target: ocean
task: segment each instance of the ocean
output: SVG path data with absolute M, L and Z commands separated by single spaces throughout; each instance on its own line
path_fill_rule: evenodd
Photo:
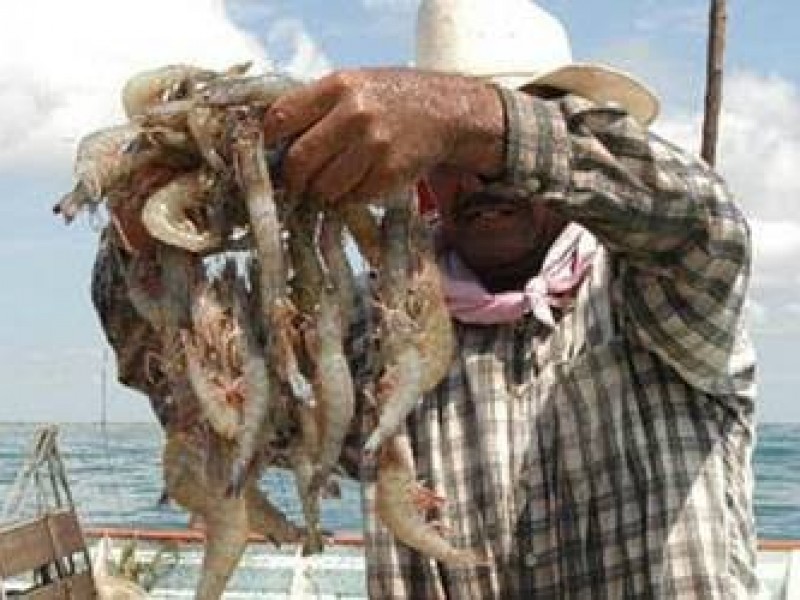
M 158 506 L 162 489 L 160 465 L 161 430 L 154 424 L 66 424 L 59 427 L 59 448 L 64 461 L 72 492 L 84 525 L 147 528 L 185 527 L 187 514 L 175 506 Z M 800 538 L 800 424 L 764 424 L 759 426 L 754 460 L 756 477 L 755 500 L 757 526 L 760 537 L 777 539 Z M 0 509 L 27 453 L 36 424 L 0 423 Z M 343 480 L 341 498 L 322 500 L 322 526 L 331 531 L 359 532 L 361 528 L 361 508 L 358 483 Z M 302 515 L 291 473 L 271 468 L 263 477 L 262 486 L 275 504 L 297 523 L 302 523 Z

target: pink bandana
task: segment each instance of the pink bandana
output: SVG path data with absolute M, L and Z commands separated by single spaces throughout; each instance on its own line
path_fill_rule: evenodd
M 549 250 L 539 274 L 528 281 L 523 290 L 504 292 L 494 294 L 485 289 L 476 276 L 461 261 L 455 253 L 447 252 L 440 256 L 439 262 L 446 302 L 453 318 L 465 323 L 484 324 L 508 323 L 516 321 L 530 312 L 542 323 L 550 327 L 555 325 L 552 308 L 565 308 L 573 301 L 574 293 L 589 269 L 596 249 L 594 237 L 576 223 L 568 225 Z

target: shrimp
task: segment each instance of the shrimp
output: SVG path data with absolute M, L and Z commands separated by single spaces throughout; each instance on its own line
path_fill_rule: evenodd
M 452 321 L 444 297 L 438 267 L 436 263 L 430 232 L 426 231 L 418 214 L 414 214 L 412 228 L 413 247 L 418 251 L 419 267 L 411 277 L 406 304 L 406 309 L 409 316 L 417 325 L 414 343 L 420 353 L 422 365 L 420 388 L 423 393 L 432 390 L 445 377 L 451 366 L 455 345 Z
M 189 218 L 189 211 L 201 212 L 217 189 L 218 181 L 214 175 L 205 170 L 196 170 L 178 176 L 148 198 L 142 210 L 141 217 L 144 226 L 153 237 L 165 243 L 185 249 L 195 253 L 205 253 L 219 248 L 223 242 L 221 232 L 202 228 Z
M 74 169 L 75 177 L 84 184 L 93 198 L 97 200 L 101 199 L 109 189 L 117 187 L 131 176 L 141 163 L 151 156 L 148 152 L 132 154 L 124 152 L 140 134 L 141 130 L 137 125 L 128 123 L 98 130 L 83 137 L 78 144 Z
M 141 128 L 134 124 L 129 123 L 98 130 L 85 136 L 79 142 L 74 166 L 75 186 L 53 208 L 54 213 L 62 215 L 67 223 L 71 222 L 77 214 L 87 206 L 96 206 L 111 192 L 127 188 L 131 183 L 134 173 L 152 164 L 159 162 L 167 165 L 182 166 L 186 163 L 186 159 L 166 152 L 160 147 L 153 146 L 138 152 L 129 152 L 125 151 L 143 134 Z
M 263 138 L 258 120 L 249 116 L 234 141 L 234 150 L 237 173 L 247 207 L 258 266 L 258 294 L 261 300 L 261 324 L 264 332 L 269 332 L 272 328 L 276 307 L 286 297 L 285 270 L 280 224 L 265 153 L 263 147 Z
M 227 168 L 225 157 L 225 150 L 222 143 L 227 132 L 227 116 L 225 111 L 212 107 L 196 105 L 189 110 L 187 117 L 187 127 L 200 153 L 211 168 L 215 171 L 221 173 L 225 172 Z
M 378 458 L 378 465 L 376 499 L 376 511 L 383 524 L 402 542 L 420 552 L 452 567 L 471 567 L 487 565 L 487 558 L 476 550 L 454 548 L 440 533 L 442 527 L 425 521 L 423 517 L 424 509 L 442 507 L 444 500 L 421 486 L 416 480 L 409 441 L 405 432 L 389 438 L 381 448 Z
M 317 344 L 315 359 L 315 376 L 314 380 L 316 405 L 315 409 L 320 445 L 311 486 L 312 491 L 316 492 L 323 486 L 340 457 L 342 446 L 354 413 L 355 395 L 352 378 L 342 344 L 342 320 L 335 294 L 326 289 L 321 292 L 319 305 L 314 319 Z
M 148 107 L 131 121 L 137 124 L 145 130 L 155 130 L 162 129 L 185 134 L 189 132 L 189 114 L 196 105 L 196 99 L 183 99 L 179 100 L 170 100 Z
M 123 151 L 129 154 L 143 152 L 154 149 L 160 149 L 166 153 L 177 156 L 185 156 L 187 167 L 194 167 L 195 157 L 197 153 L 194 142 L 190 135 L 186 132 L 163 126 L 144 127 L 141 131 Z
M 248 478 L 241 498 L 229 498 L 220 492 L 235 451 L 229 443 L 211 434 L 205 441 L 189 434 L 172 433 L 167 436 L 162 458 L 165 484 L 168 496 L 195 515 L 201 517 L 207 527 L 201 579 L 198 583 L 196 597 L 201 600 L 209 600 L 221 597 L 227 583 L 240 560 L 250 533 L 257 533 L 276 544 L 297 542 L 304 536 L 304 530 L 288 521 L 283 513 L 273 505 L 258 487 L 255 478 Z
M 237 175 L 247 207 L 258 266 L 257 279 L 254 283 L 257 295 L 260 299 L 260 324 L 265 337 L 263 350 L 259 346 L 254 333 L 245 326 L 245 383 L 249 386 L 237 461 L 230 485 L 232 493 L 240 492 L 244 474 L 254 455 L 258 440 L 268 427 L 267 417 L 270 398 L 277 390 L 277 383 L 271 370 L 267 369 L 264 359 L 272 354 L 275 343 L 278 311 L 281 304 L 286 298 L 286 276 L 281 235 L 281 225 L 279 221 L 263 143 L 263 136 L 258 118 L 253 114 L 245 114 L 233 143 L 233 151 Z
M 318 387 L 315 380 L 312 390 L 313 404 L 295 405 L 295 417 L 300 429 L 299 439 L 294 440 L 290 450 L 290 458 L 306 524 L 307 534 L 303 547 L 303 555 L 321 552 L 324 547 L 324 540 L 319 527 L 320 512 L 319 507 L 319 497 L 311 487 L 315 470 L 314 463 L 320 452 L 320 435 L 318 419 L 318 404 L 315 397 Z M 292 292 L 295 306 L 307 317 L 315 313 L 318 307 L 323 283 L 322 272 L 315 252 L 313 239 L 317 216 L 316 211 L 295 212 L 289 220 L 289 234 L 288 247 L 293 269 Z M 316 333 L 311 319 L 301 330 L 308 355 L 315 355 Z
M 245 549 L 249 532 L 247 508 L 244 498 L 228 498 L 219 493 L 219 479 L 224 473 L 230 449 L 222 440 L 211 436 L 205 452 L 191 444 L 184 436 L 174 435 L 167 438 L 162 460 L 166 490 L 168 495 L 193 513 L 201 516 L 205 524 L 206 536 L 200 579 L 197 586 L 195 598 L 199 600 L 210 600 L 220 598 Z
M 305 529 L 290 522 L 282 512 L 270 502 L 268 498 L 253 482 L 248 484 L 245 489 L 244 496 L 248 511 L 248 522 L 250 531 L 254 533 L 259 534 L 277 546 L 283 543 L 297 543 L 305 537 Z
M 272 396 L 278 393 L 278 383 L 272 370 L 267 367 L 264 354 L 256 338 L 256 334 L 252 325 L 248 308 L 248 301 L 243 285 L 239 282 L 234 286 L 233 303 L 234 319 L 241 325 L 241 334 L 238 338 L 239 350 L 242 360 L 242 380 L 245 400 L 241 417 L 241 425 L 238 437 L 238 447 L 226 494 L 234 496 L 240 495 L 253 464 L 260 443 L 270 427 L 269 418 L 270 403 Z
M 53 207 L 53 213 L 62 216 L 66 224 L 70 224 L 79 213 L 86 207 L 94 206 L 101 200 L 95 196 L 93 192 L 83 180 L 78 180 L 72 189 L 63 196 L 60 199 Z
M 129 78 L 123 86 L 122 95 L 122 102 L 126 115 L 130 120 L 142 114 L 149 108 L 166 101 L 183 99 L 190 97 L 205 84 L 218 78 L 245 74 L 251 66 L 250 62 L 233 65 L 223 72 L 182 64 L 169 65 L 154 69 L 142 71 Z
M 382 308 L 383 326 L 387 333 L 387 356 L 384 375 L 378 383 L 380 413 L 378 424 L 368 439 L 364 449 L 369 452 L 375 452 L 382 442 L 400 427 L 422 394 L 433 389 L 447 373 L 451 365 L 454 347 L 452 323 L 443 295 L 431 239 L 419 215 L 409 208 L 405 214 L 396 216 L 394 212 L 403 208 L 390 207 L 388 212 L 386 266 L 384 277 L 384 293 L 388 298 Z M 398 280 L 404 268 L 410 267 L 411 257 L 400 259 L 393 258 L 404 251 L 399 245 L 405 231 L 416 254 L 417 269 L 408 277 Z
M 337 212 L 330 212 L 325 214 L 320 227 L 319 244 L 327 270 L 330 288 L 332 288 L 339 306 L 342 322 L 343 334 L 346 335 L 350 325 L 355 318 L 356 297 L 358 292 L 354 273 L 345 251 L 343 220 Z
M 409 242 L 411 211 L 409 199 L 403 194 L 387 200 L 384 221 L 384 250 L 380 284 L 383 303 L 381 314 L 384 345 L 384 373 L 378 384 L 378 403 L 380 412 L 377 425 L 366 441 L 364 449 L 368 454 L 376 452 L 382 443 L 402 426 L 403 421 L 414 407 L 422 391 L 422 359 L 419 349 L 414 342 L 417 326 L 407 314 L 405 305 L 408 292 L 408 274 L 410 265 Z
M 420 397 L 422 385 L 423 360 L 418 348 L 409 342 L 406 346 L 396 352 L 393 362 L 388 365 L 378 384 L 378 389 L 380 396 L 378 400 L 379 412 L 378 423 L 370 434 L 364 446 L 364 451 L 368 454 L 375 453 L 387 439 L 394 435 L 416 404 Z M 405 323 L 393 327 L 406 327 Z M 388 323 L 396 322 L 395 318 L 388 321 Z
M 271 72 L 258 76 L 209 82 L 199 94 L 199 102 L 205 104 L 216 107 L 238 105 L 268 105 L 272 103 L 283 94 L 301 85 L 299 82 L 284 74 Z
M 137 313 L 158 331 L 166 329 L 174 330 L 190 323 L 189 306 L 191 290 L 198 266 L 190 253 L 166 246 L 159 246 L 155 257 L 138 256 L 133 257 L 124 275 L 129 298 Z
M 312 231 L 314 223 L 306 221 L 306 236 L 299 232 L 295 244 L 305 246 L 296 250 L 298 272 L 314 283 L 311 292 L 313 296 L 312 304 L 313 338 L 309 340 L 309 349 L 315 372 L 313 383 L 315 402 L 314 411 L 318 449 L 314 456 L 315 460 L 314 474 L 310 482 L 310 494 L 316 494 L 325 485 L 339 458 L 344 440 L 354 412 L 355 396 L 352 379 L 343 346 L 344 320 L 353 311 L 352 306 L 355 301 L 355 287 L 353 276 L 341 245 L 341 224 L 336 216 L 325 215 L 321 245 L 328 269 L 326 278 L 313 247 Z
M 311 408 L 303 405 L 297 405 L 297 416 L 301 429 L 301 435 L 299 439 L 294 441 L 290 448 L 289 461 L 295 476 L 296 486 L 301 502 L 306 528 L 306 533 L 303 544 L 303 555 L 307 556 L 321 552 L 324 548 L 324 540 L 320 525 L 320 518 L 319 497 L 312 489 L 312 480 L 314 476 L 314 465 L 313 458 L 318 452 L 318 442 L 319 438 L 316 421 Z
M 377 269 L 380 265 L 381 248 L 380 235 L 380 229 L 376 218 L 371 211 L 370 207 L 362 203 L 353 202 L 339 206 L 337 210 L 353 239 L 359 251 L 372 269 Z
M 323 285 L 323 274 L 316 254 L 314 238 L 318 219 L 318 214 L 314 209 L 293 212 L 288 220 L 289 239 L 288 244 L 288 249 L 293 271 L 293 277 L 291 281 L 292 304 L 304 315 L 310 315 L 315 311 L 319 301 L 319 295 Z
M 310 404 L 313 394 L 311 385 L 301 370 L 298 361 L 295 348 L 298 344 L 299 335 L 293 323 L 297 315 L 297 311 L 287 296 L 276 303 L 274 314 L 275 324 L 274 349 L 272 360 L 280 378 L 288 384 L 294 398 Z
M 203 361 L 203 351 L 198 343 L 194 341 L 189 333 L 184 331 L 181 339 L 185 356 L 188 377 L 193 391 L 199 402 L 204 417 L 215 432 L 226 439 L 231 440 L 236 439 L 240 431 L 241 423 L 241 416 L 240 407 L 243 394 L 241 379 L 228 382 L 221 378 L 210 375 Z
M 314 475 L 310 484 L 311 492 L 315 494 L 324 486 L 339 458 L 345 437 L 354 413 L 355 395 L 352 379 L 343 346 L 345 320 L 349 318 L 355 299 L 355 282 L 341 244 L 342 224 L 336 215 L 324 215 L 320 243 L 327 270 L 323 269 L 313 245 L 314 221 L 306 219 L 303 230 L 295 229 L 295 267 L 300 277 L 298 283 L 306 283 L 311 297 L 304 300 L 310 304 L 313 327 L 309 332 L 313 337 L 309 339 L 309 353 L 314 364 L 314 411 L 319 444 L 315 459 Z

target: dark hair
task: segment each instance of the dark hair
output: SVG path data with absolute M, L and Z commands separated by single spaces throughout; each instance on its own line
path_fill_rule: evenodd
M 533 83 L 534 84 L 527 85 L 523 88 L 525 92 L 543 99 L 550 100 L 560 98 L 569 93 L 564 90 L 552 86 Z

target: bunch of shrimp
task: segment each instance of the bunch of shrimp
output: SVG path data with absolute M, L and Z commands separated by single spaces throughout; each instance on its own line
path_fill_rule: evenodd
M 190 511 L 202 515 L 210 534 L 206 551 L 210 569 L 199 586 L 198 598 L 218 597 L 238 560 L 255 512 L 267 523 L 275 540 L 302 540 L 307 554 L 324 549 L 318 502 L 331 484 L 355 410 L 356 389 L 345 352 L 346 336 L 355 317 L 356 284 L 351 262 L 344 249 L 350 238 L 364 260 L 379 273 L 379 331 L 382 342 L 376 385 L 379 419 L 364 449 L 378 458 L 378 514 L 399 539 L 422 552 L 456 564 L 475 564 L 479 559 L 473 552 L 454 549 L 416 510 L 421 498 L 434 499 L 417 487 L 403 424 L 421 396 L 439 382 L 449 367 L 453 344 L 450 320 L 442 298 L 432 246 L 408 195 L 331 209 L 305 199 L 288 202 L 272 172 L 282 149 L 265 147 L 260 126 L 265 109 L 283 93 L 300 84 L 281 74 L 248 75 L 249 63 L 218 71 L 187 65 L 170 65 L 134 75 L 123 87 L 122 102 L 128 122 L 90 133 L 79 142 L 75 165 L 76 184 L 54 207 L 69 223 L 84 209 L 95 210 L 105 202 L 110 221 L 129 258 L 124 279 L 128 297 L 138 316 L 162 335 L 161 350 L 127 354 L 146 357 L 145 372 L 157 374 L 171 402 L 185 404 L 202 436 L 169 435 L 163 461 L 168 492 Z M 277 518 L 255 484 L 266 465 L 265 449 L 284 446 L 302 499 L 306 527 L 302 530 Z M 223 540 L 232 548 L 230 555 L 220 555 Z

